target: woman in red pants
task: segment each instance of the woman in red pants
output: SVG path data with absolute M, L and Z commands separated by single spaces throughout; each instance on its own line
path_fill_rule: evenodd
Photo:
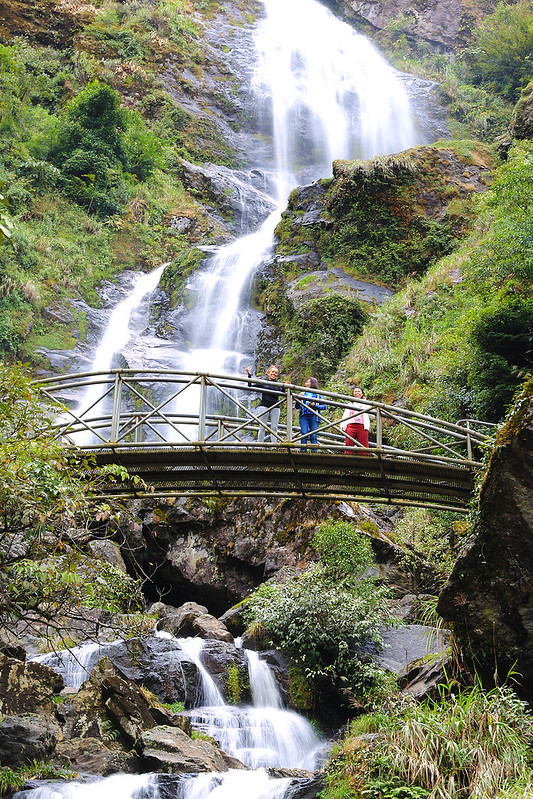
M 340 426 L 346 433 L 345 446 L 351 449 L 345 449 L 345 454 L 353 454 L 354 450 L 358 444 L 363 447 L 368 448 L 369 444 L 369 437 L 370 419 L 366 410 L 366 406 L 356 401 L 364 397 L 364 391 L 357 385 L 353 390 L 354 401 L 347 406 L 340 422 Z

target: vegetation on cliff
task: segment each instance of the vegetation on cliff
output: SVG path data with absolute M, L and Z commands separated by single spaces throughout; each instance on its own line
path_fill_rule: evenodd
M 414 408 L 451 419 L 470 417 L 498 421 L 532 367 L 533 307 L 531 296 L 533 281 L 533 263 L 530 251 L 532 195 L 530 179 L 533 155 L 533 144 L 529 141 L 514 143 L 507 160 L 496 170 L 494 186 L 478 202 L 479 216 L 473 231 L 455 253 L 438 262 L 421 279 L 409 281 L 406 289 L 375 313 L 346 360 L 346 374 L 357 377 L 372 396 L 388 399 L 400 398 Z

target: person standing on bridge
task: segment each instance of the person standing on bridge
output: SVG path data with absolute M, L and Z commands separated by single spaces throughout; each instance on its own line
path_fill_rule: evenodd
M 312 445 L 317 445 L 317 435 L 316 431 L 319 425 L 319 417 L 318 412 L 325 409 L 326 405 L 321 401 L 321 397 L 316 391 L 318 388 L 318 380 L 314 377 L 308 377 L 304 384 L 308 390 L 304 392 L 300 400 L 296 401 L 296 408 L 299 409 L 299 421 L 301 433 L 301 452 L 307 451 L 307 446 L 308 442 Z M 316 447 L 310 451 L 316 452 Z
M 283 387 L 278 381 L 279 371 L 275 365 L 270 365 L 266 371 L 267 380 L 273 383 L 272 387 L 257 383 L 251 384 L 260 387 L 261 391 L 260 403 L 256 410 L 256 416 L 264 423 L 259 427 L 258 438 L 258 442 L 263 442 L 265 439 L 265 434 L 269 433 L 270 440 L 273 444 L 277 442 L 277 432 L 280 415 L 280 407 L 279 403 L 283 396 Z M 250 368 L 247 366 L 245 370 L 250 380 L 252 376 Z M 263 426 L 264 425 L 269 425 L 269 431 Z
M 348 404 L 339 425 L 345 432 L 345 446 L 351 449 L 345 449 L 345 454 L 352 454 L 357 443 L 363 447 L 368 448 L 369 442 L 370 416 L 366 410 L 367 406 L 357 401 L 365 398 L 364 393 L 360 386 L 355 386 L 353 390 L 354 401 Z

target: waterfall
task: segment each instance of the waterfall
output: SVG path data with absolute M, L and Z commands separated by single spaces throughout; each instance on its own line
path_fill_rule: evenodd
M 296 185 L 329 176 L 333 159 L 365 158 L 398 151 L 421 142 L 422 136 L 413 123 L 408 97 L 399 76 L 367 39 L 342 22 L 316 0 L 263 0 L 264 14 L 254 32 L 255 66 L 251 88 L 255 113 L 260 116 L 264 135 L 272 139 L 271 163 L 255 165 L 274 174 L 274 179 L 264 180 L 260 188 L 237 177 L 229 181 L 241 210 L 237 223 L 240 238 L 218 249 L 186 283 L 187 297 L 196 299 L 191 308 L 182 308 L 179 318 L 180 344 L 157 350 L 158 366 L 194 371 L 243 373 L 244 367 L 253 363 L 261 315 L 250 306 L 250 288 L 253 275 L 272 256 L 274 233 L 289 192 Z M 143 331 L 131 331 L 128 323 L 139 303 L 156 288 L 163 266 L 140 279 L 131 296 L 117 307 L 95 356 L 92 370 L 109 369 L 114 352 L 123 351 L 129 364 L 135 366 L 135 349 L 142 349 Z M 258 230 L 247 232 L 247 190 L 256 207 L 260 196 L 265 220 Z M 180 398 L 177 412 L 194 412 L 198 400 L 194 387 Z M 80 406 L 87 409 L 98 398 L 87 393 Z M 149 368 L 154 363 L 151 351 L 144 351 L 143 365 Z
M 307 720 L 296 713 L 285 709 L 277 683 L 268 665 L 257 653 L 244 650 L 248 660 L 248 671 L 253 702 L 252 706 L 234 706 L 225 704 L 214 707 L 202 706 L 186 711 L 194 727 L 215 739 L 223 750 L 237 758 L 247 766 L 254 769 L 269 767 L 313 769 L 322 743 Z M 205 642 L 198 639 L 188 639 L 198 641 L 197 658 Z
M 248 662 L 248 669 L 253 702 L 255 707 L 268 707 L 281 708 L 283 703 L 279 689 L 271 670 L 266 662 L 262 660 L 256 651 L 246 650 Z
M 63 677 L 65 686 L 78 690 L 89 677 L 93 667 L 106 652 L 106 647 L 97 643 L 90 643 L 64 650 L 32 657 L 31 661 L 42 663 L 59 672 Z

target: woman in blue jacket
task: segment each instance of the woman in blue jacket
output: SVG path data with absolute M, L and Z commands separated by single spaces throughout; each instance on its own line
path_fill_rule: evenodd
M 326 405 L 321 401 L 321 397 L 316 391 L 318 388 L 318 380 L 314 377 L 309 377 L 305 382 L 305 386 L 308 390 L 304 392 L 300 400 L 296 402 L 296 408 L 299 409 L 299 421 L 301 432 L 301 441 L 302 445 L 307 445 L 308 441 L 311 445 L 317 445 L 317 436 L 316 431 L 320 423 L 318 412 L 325 409 Z M 301 451 L 306 451 L 307 446 L 301 446 Z M 310 451 L 316 451 L 315 448 Z

